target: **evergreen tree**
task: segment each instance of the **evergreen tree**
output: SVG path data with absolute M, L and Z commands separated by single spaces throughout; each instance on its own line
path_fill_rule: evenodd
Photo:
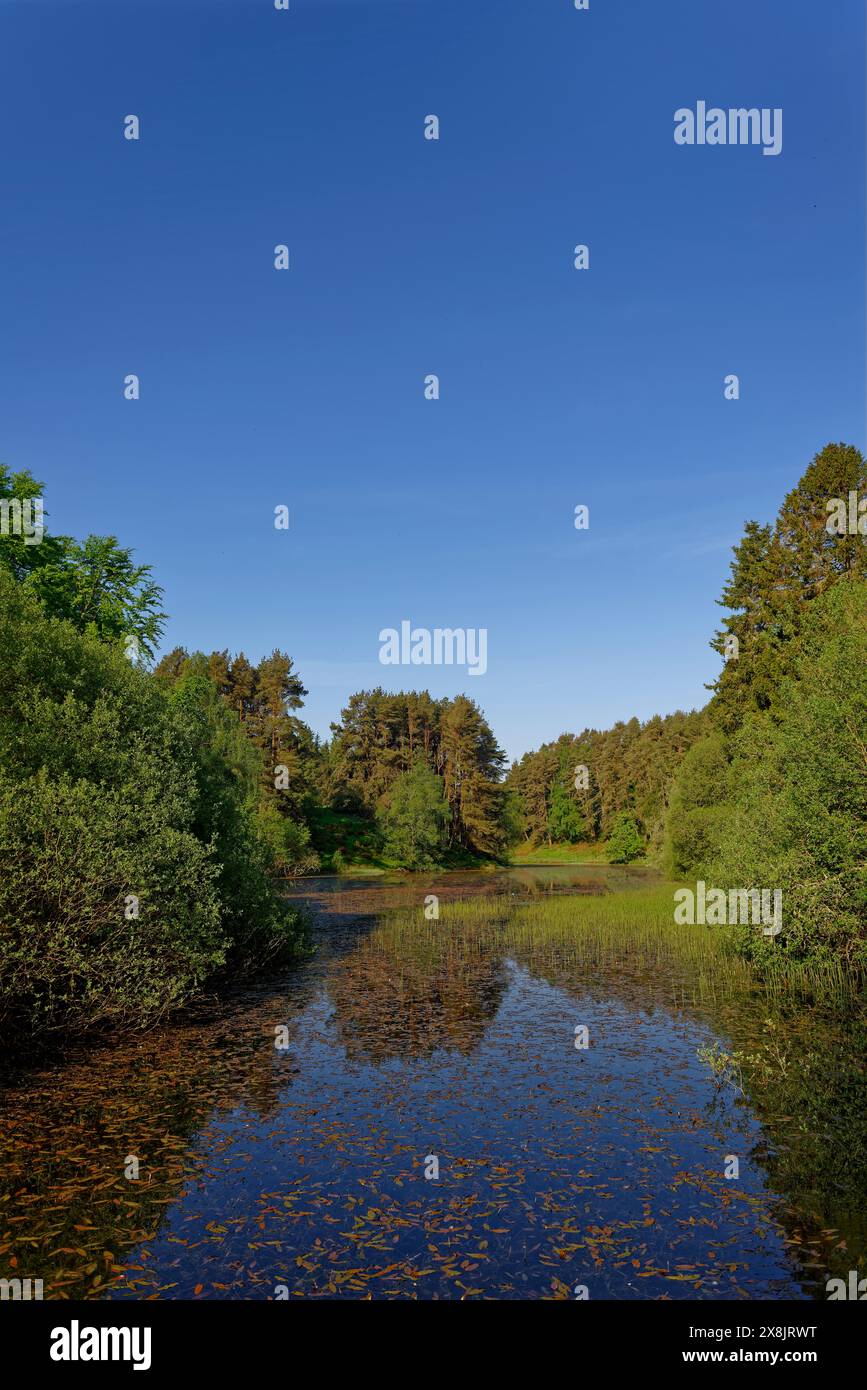
M 862 534 L 830 534 L 828 504 L 833 498 L 846 499 L 851 490 L 860 498 L 867 496 L 867 464 L 858 449 L 842 444 L 828 444 L 813 460 L 796 487 L 788 494 L 773 527 L 748 521 L 742 541 L 735 548 L 730 577 L 719 603 L 730 612 L 711 645 L 723 656 L 727 637 L 737 639 L 737 654 L 727 658 L 714 689 L 713 715 L 722 728 L 732 732 L 749 712 L 774 709 L 783 678 L 789 674 L 796 659 L 797 639 L 808 610 L 815 598 L 842 579 L 867 577 L 867 544 Z
M 523 756 L 509 771 L 506 787 L 520 798 L 525 838 L 536 844 L 554 840 L 551 813 L 556 793 L 558 812 L 563 799 L 556 789 L 565 789 L 583 818 L 582 838 L 591 840 L 606 839 L 618 814 L 625 810 L 634 811 L 645 828 L 646 843 L 656 851 L 661 847 L 670 787 L 683 756 L 709 725 L 706 713 L 675 713 L 664 718 L 655 716 L 642 726 L 636 718 L 606 731 L 584 730 L 580 735 L 562 734 L 559 739 Z M 574 786 L 578 768 L 586 770 L 586 786 Z
M 178 647 L 160 661 L 154 673 L 157 680 L 171 687 L 193 670 L 206 677 L 225 708 L 233 713 L 256 757 L 258 789 L 257 805 L 260 833 L 270 847 L 277 867 L 286 872 L 313 872 L 320 863 L 313 845 L 310 825 L 318 800 L 318 782 L 322 761 L 320 748 L 309 728 L 291 712 L 301 707 L 306 691 L 287 654 L 276 650 L 254 667 L 242 653 L 232 659 L 227 651 L 190 655 Z
M 392 696 L 378 689 L 351 696 L 338 724 L 332 725 L 333 739 L 326 758 L 328 795 L 335 810 L 359 810 L 371 817 L 388 798 L 396 779 L 411 769 L 418 755 L 442 779 L 449 807 L 449 847 L 493 856 L 500 852 L 507 838 L 502 771 L 505 757 L 481 711 L 466 696 L 434 701 L 427 692 L 401 692 Z

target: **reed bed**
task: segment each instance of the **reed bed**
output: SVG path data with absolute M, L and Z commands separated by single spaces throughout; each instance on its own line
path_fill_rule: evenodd
M 837 1007 L 850 1003 L 858 994 L 858 981 L 838 962 L 798 962 L 781 956 L 778 968 L 761 974 L 738 953 L 734 931 L 723 926 L 681 925 L 674 923 L 674 884 L 665 883 L 630 893 L 573 894 L 530 898 L 516 894 L 483 896 L 442 903 L 438 920 L 426 920 L 422 906 L 385 913 L 372 941 L 396 960 L 405 959 L 413 976 L 421 968 L 473 973 L 482 959 L 505 952 L 528 966 L 554 967 L 591 982 L 595 975 L 615 970 L 669 981 L 674 991 L 696 999 L 717 998 L 730 992 L 766 994 L 769 1002 L 803 998 Z

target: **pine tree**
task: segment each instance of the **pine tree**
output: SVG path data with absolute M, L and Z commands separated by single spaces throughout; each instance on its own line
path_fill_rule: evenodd
M 749 712 L 773 710 L 780 686 L 797 658 L 797 640 L 811 602 L 840 580 L 867 576 L 867 538 L 860 534 L 830 535 L 828 504 L 834 498 L 847 499 L 851 490 L 860 498 L 867 496 L 867 462 L 857 449 L 843 444 L 829 444 L 815 457 L 798 484 L 788 495 L 773 526 L 748 521 L 742 541 L 735 547 L 730 576 L 719 604 L 731 612 L 710 645 L 724 656 L 727 637 L 737 639 L 736 653 L 730 654 L 714 684 L 713 715 L 723 729 L 733 732 Z

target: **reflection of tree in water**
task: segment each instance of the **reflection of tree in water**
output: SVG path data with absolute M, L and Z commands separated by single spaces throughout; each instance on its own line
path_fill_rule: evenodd
M 777 1215 L 802 1270 L 804 1289 L 824 1297 L 827 1277 L 845 1277 L 852 1267 L 867 1275 L 867 1018 L 856 1000 L 837 1010 L 765 991 L 745 964 L 711 959 L 704 942 L 689 943 L 670 929 L 648 935 L 586 932 L 577 902 L 574 915 L 555 892 L 547 903 L 558 903 L 557 921 L 544 907 L 522 910 L 528 899 L 523 892 L 516 898 L 490 898 L 447 908 L 440 922 L 425 922 L 419 909 L 386 917 L 329 978 L 342 1039 L 351 1057 L 427 1056 L 438 1046 L 471 1052 L 495 1016 L 506 987 L 503 961 L 509 957 L 532 975 L 578 999 L 617 1003 L 635 1014 L 637 1035 L 658 1010 L 671 1019 L 686 1018 L 709 1028 L 736 1057 L 745 1100 L 763 1128 L 763 1138 L 749 1157 L 765 1173 L 769 1188 L 782 1196 Z
M 787 1199 L 778 1214 L 804 1267 L 804 1283 L 818 1285 L 818 1296 L 825 1297 L 824 1283 L 829 1276 L 846 1278 L 849 1269 L 858 1268 L 861 1277 L 867 1276 L 867 1019 L 860 1013 L 846 1017 L 790 1003 L 786 1008 L 741 1011 L 727 1022 L 739 1060 L 744 1089 L 770 1140 L 767 1151 L 754 1155 L 768 1175 L 768 1184 Z
M 328 980 L 328 990 L 336 1011 L 335 1019 L 341 1043 L 351 1059 L 379 1062 L 389 1058 L 428 1057 L 440 1048 L 469 1054 L 479 1045 L 497 1012 L 508 983 L 502 955 L 456 933 L 443 932 L 437 922 L 424 920 L 419 912 L 418 920 L 388 919 L 362 941 L 352 955 L 341 960 Z
M 487 900 L 427 922 L 414 888 L 415 908 L 377 920 L 362 917 L 363 903 L 335 913 L 324 930 L 322 956 L 275 987 L 246 993 L 157 1030 L 84 1054 L 15 1082 L 0 1100 L 0 1197 L 10 1197 L 0 1205 L 0 1278 L 44 1278 L 46 1297 L 101 1297 L 130 1249 L 154 1238 L 185 1183 L 205 1175 L 215 1147 L 214 1125 L 229 1118 L 274 1117 L 303 1055 L 292 1056 L 293 1023 L 326 984 L 349 1058 L 379 1061 L 393 1057 L 429 1057 L 437 1048 L 471 1054 L 495 1018 L 507 987 L 506 958 L 577 999 L 615 1000 L 645 1023 L 655 1010 L 704 1023 L 740 1061 L 742 1088 L 768 1142 L 750 1156 L 782 1199 L 776 1214 L 805 1269 L 804 1286 L 823 1297 L 826 1277 L 867 1271 L 867 1021 L 854 1008 L 848 1017 L 801 1002 L 773 1000 L 748 976 L 716 971 L 669 932 L 644 939 L 592 938 L 557 894 L 565 929 L 552 928 L 549 908 L 520 910 L 527 898 Z M 290 1026 L 290 1053 L 275 1054 L 274 1027 Z M 129 1153 L 142 1162 L 139 1182 L 126 1181 L 122 1169 Z

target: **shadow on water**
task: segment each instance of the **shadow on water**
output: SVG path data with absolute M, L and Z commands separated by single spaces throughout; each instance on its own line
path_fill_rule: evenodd
M 863 1264 L 867 1117 L 863 1022 L 769 1001 L 744 983 L 707 990 L 677 946 L 656 953 L 640 940 L 595 958 L 579 948 L 583 898 L 629 894 L 656 881 L 643 871 L 551 867 L 479 873 L 309 880 L 294 886 L 314 915 L 317 955 L 294 973 L 195 1010 L 182 1021 L 73 1056 L 5 1090 L 1 1101 L 0 1277 L 43 1278 L 46 1297 L 567 1298 L 582 1284 L 594 1298 L 743 1298 L 824 1296 L 824 1280 Z M 444 918 L 426 920 L 422 904 L 435 893 Z M 567 932 L 544 925 L 558 902 Z M 589 1047 L 575 1047 L 581 1024 L 589 1030 Z M 724 1176 L 732 1157 L 740 1164 L 736 1181 Z

